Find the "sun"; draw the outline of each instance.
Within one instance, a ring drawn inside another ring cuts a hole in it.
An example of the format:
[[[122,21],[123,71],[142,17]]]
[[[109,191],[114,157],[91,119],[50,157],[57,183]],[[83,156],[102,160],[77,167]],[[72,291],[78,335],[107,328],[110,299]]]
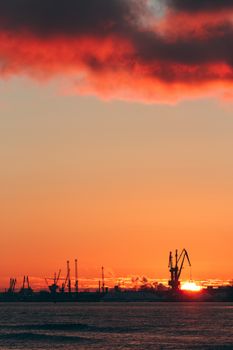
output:
[[[181,290],[191,291],[194,292],[198,292],[202,290],[202,287],[197,285],[195,282],[191,282],[185,281],[187,282],[182,283],[181,288]]]

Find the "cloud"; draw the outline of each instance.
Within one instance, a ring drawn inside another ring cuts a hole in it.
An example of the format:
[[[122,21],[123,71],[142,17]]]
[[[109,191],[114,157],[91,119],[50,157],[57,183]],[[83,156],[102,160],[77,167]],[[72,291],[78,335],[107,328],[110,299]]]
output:
[[[130,20],[135,21],[135,13],[138,13],[139,9],[146,11],[146,7],[142,5],[144,1],[128,0],[47,0],[0,0],[0,28],[16,33],[23,30],[45,38],[46,37],[61,35],[75,36],[80,35],[89,35],[97,37],[101,37],[106,35],[106,33],[124,33],[125,29],[129,28],[129,24]]]
[[[167,0],[167,5],[179,11],[183,11],[195,13],[193,12],[205,12],[203,11],[211,12],[228,10],[232,10],[233,8],[233,4],[232,0]]]
[[[0,0],[0,76],[28,75],[36,79],[48,79],[57,76],[65,76],[72,86],[71,91],[80,94],[92,94],[107,98],[119,98],[152,102],[174,102],[183,98],[193,98],[205,96],[230,96],[233,83],[233,7],[229,1],[168,0],[166,9],[161,12],[161,6],[150,6],[155,3],[148,0],[12,0]],[[228,10],[223,13],[213,12],[217,10]]]

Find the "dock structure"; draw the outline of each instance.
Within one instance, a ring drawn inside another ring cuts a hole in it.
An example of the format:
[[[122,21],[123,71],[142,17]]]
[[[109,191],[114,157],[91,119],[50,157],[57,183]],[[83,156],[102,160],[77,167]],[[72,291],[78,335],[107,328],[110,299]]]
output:
[[[75,302],[94,302],[103,301],[107,302],[122,301],[157,301],[161,302],[168,301],[220,301],[233,302],[233,285],[223,286],[216,288],[207,287],[195,292],[185,290],[181,290],[181,275],[186,261],[191,269],[191,264],[189,255],[186,249],[183,249],[180,254],[176,248],[175,253],[170,252],[168,265],[170,277],[168,282],[168,286],[156,284],[149,287],[144,285],[136,289],[130,288],[122,288],[118,285],[112,288],[106,287],[105,274],[104,266],[101,267],[101,274],[97,290],[81,290],[79,284],[78,259],[74,259],[74,276],[71,275],[70,261],[66,260],[66,273],[65,277],[61,277],[61,269],[54,273],[54,276],[45,278],[47,290],[34,291],[30,284],[28,275],[23,276],[22,286],[17,291],[16,286],[17,281],[16,278],[11,278],[8,288],[4,292],[0,293],[0,302]]]

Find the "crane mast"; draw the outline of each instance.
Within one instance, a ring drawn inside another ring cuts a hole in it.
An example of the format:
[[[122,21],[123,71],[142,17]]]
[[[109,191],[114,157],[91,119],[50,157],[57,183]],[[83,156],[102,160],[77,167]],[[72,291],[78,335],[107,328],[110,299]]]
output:
[[[188,263],[191,268],[191,265],[188,253],[184,248],[180,254],[178,254],[178,250],[175,251],[175,261],[174,261],[172,252],[170,252],[169,257],[169,263],[168,268],[169,266],[170,276],[169,285],[171,286],[172,290],[174,290],[176,291],[180,289],[180,278],[183,268],[185,260],[187,260]]]
[[[104,268],[103,265],[101,270],[102,274],[102,291],[104,294],[105,290],[105,279],[104,272]]]
[[[77,294],[79,290],[78,275],[78,262],[76,258],[75,260],[75,290],[76,294]]]

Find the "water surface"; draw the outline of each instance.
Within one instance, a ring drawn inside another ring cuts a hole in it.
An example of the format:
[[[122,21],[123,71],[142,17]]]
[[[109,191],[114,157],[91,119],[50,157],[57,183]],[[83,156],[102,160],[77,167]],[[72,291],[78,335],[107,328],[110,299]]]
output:
[[[75,349],[84,350],[98,349],[102,350],[129,349],[214,349],[233,349],[233,303],[92,303],[54,304],[44,303],[40,304],[20,303],[5,304],[1,303],[0,308],[0,350],[19,349],[60,349],[71,350]]]

